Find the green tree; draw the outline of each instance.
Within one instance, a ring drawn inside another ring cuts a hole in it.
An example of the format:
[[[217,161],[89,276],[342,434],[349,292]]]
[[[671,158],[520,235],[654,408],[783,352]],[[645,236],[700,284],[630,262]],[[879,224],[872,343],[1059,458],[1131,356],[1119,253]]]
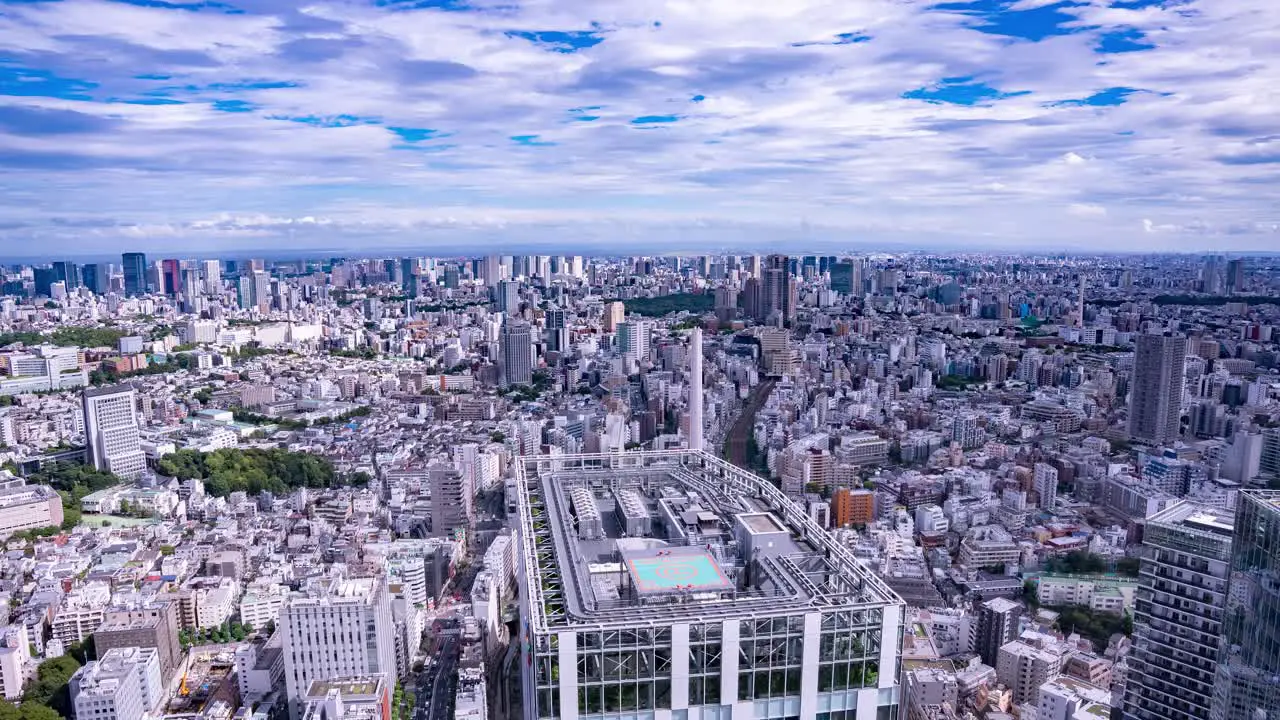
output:
[[[46,660],[38,666],[36,679],[24,695],[26,701],[49,706],[65,717],[72,716],[68,685],[70,678],[81,666],[77,660],[69,655]]]

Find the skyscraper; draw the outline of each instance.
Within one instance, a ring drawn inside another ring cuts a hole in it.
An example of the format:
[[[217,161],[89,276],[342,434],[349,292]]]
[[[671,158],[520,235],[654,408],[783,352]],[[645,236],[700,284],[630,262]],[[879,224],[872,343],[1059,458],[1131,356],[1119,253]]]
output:
[[[290,598],[281,609],[279,619],[283,640],[286,689],[291,718],[299,720],[302,702],[313,681],[350,677],[380,675],[393,684],[397,673],[394,626],[389,593],[384,576],[358,578],[334,578],[313,586],[305,593]]]
[[[1130,392],[1128,427],[1130,438],[1153,445],[1165,445],[1179,436],[1181,404],[1183,394],[1185,359],[1187,342],[1185,337],[1144,334],[1138,336]]]
[[[105,387],[86,389],[83,396],[83,409],[88,460],[96,469],[109,471],[125,479],[134,479],[145,469],[145,456],[141,448],[135,405],[135,391],[126,384]]]
[[[854,294],[854,262],[850,259],[845,259],[834,263],[829,267],[830,277],[830,285],[831,289],[846,295]]]
[[[604,308],[603,327],[606,332],[612,332],[616,330],[618,324],[622,322],[625,318],[625,305],[620,301],[615,301],[606,304]]]
[[[1214,690],[1214,676],[1227,588],[1227,575],[1234,521],[1228,510],[1182,501],[1148,518],[1143,537],[1140,582],[1135,608],[1133,642],[1123,710],[1126,720],[1202,720],[1208,717]]]
[[[703,438],[703,370],[702,329],[695,327],[690,333],[689,362],[689,433],[688,448],[695,451],[702,450]]]
[[[171,297],[175,297],[182,292],[181,263],[178,259],[164,259],[161,264],[161,275],[164,293]]]
[[[219,260],[203,260],[200,264],[204,287],[205,292],[211,295],[215,295],[220,294],[222,288],[221,277],[221,264]]]
[[[493,297],[496,310],[510,315],[518,312],[520,307],[519,282],[512,280],[501,280],[493,288]]]
[[[1280,586],[1276,580],[1280,566],[1280,491],[1245,491],[1240,493],[1234,524],[1236,531],[1230,553],[1229,578],[1222,624],[1222,636],[1209,716],[1213,720],[1249,720],[1280,717]]]
[[[500,367],[500,385],[505,388],[515,385],[526,385],[532,383],[532,333],[528,323],[520,320],[508,320],[502,327],[499,339]]]
[[[1245,261],[1239,258],[1228,261],[1226,272],[1226,287],[1228,292],[1233,294],[1243,291],[1246,282],[1245,267]]]
[[[405,295],[411,298],[417,298],[420,293],[418,267],[418,262],[416,258],[409,258],[407,257],[400,260],[402,284]]]
[[[616,327],[618,351],[624,356],[634,358],[639,362],[643,362],[648,359],[652,329],[652,322],[641,320],[632,321],[619,323]]]
[[[790,323],[795,317],[795,304],[793,280],[790,270],[790,260],[787,256],[774,254],[766,257],[761,286],[761,304],[759,322],[769,322],[775,318],[784,324]]]
[[[545,340],[548,351],[557,352],[564,352],[568,345],[568,333],[566,328],[567,312],[559,308],[552,308],[547,310],[545,316],[546,336]]]
[[[76,289],[82,285],[82,279],[80,267],[76,263],[68,261],[57,261],[52,264],[54,272],[55,280],[64,282],[66,290],[70,292]]]

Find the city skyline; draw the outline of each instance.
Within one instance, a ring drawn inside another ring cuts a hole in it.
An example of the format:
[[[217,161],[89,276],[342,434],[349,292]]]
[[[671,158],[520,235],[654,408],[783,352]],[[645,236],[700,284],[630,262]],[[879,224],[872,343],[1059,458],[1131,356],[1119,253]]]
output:
[[[10,52],[0,67],[0,242],[75,256],[113,254],[123,245],[151,253],[178,242],[189,252],[247,252],[257,248],[434,248],[553,244],[594,248],[640,242],[666,250],[729,246],[853,244],[929,248],[1252,251],[1274,248],[1280,229],[1273,207],[1277,140],[1270,116],[1279,14],[1270,2],[1049,1],[681,6],[658,11],[624,3],[584,6],[443,1],[295,6],[270,0],[223,3],[90,2],[78,1],[7,4],[0,28]]]

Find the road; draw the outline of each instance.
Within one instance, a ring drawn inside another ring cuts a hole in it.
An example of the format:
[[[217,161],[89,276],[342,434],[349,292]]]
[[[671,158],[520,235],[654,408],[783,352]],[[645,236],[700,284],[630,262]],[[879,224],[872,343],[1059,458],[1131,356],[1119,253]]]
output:
[[[457,641],[453,638],[444,638],[440,645],[440,650],[435,656],[435,661],[432,666],[420,674],[415,692],[415,706],[412,716],[413,720],[450,720],[452,713],[456,679],[456,669],[459,655]]]
[[[738,417],[726,436],[725,445],[725,455],[732,464],[747,470],[752,470],[752,459],[750,455],[750,439],[753,435],[756,415],[774,388],[775,380],[766,378],[752,390]]]

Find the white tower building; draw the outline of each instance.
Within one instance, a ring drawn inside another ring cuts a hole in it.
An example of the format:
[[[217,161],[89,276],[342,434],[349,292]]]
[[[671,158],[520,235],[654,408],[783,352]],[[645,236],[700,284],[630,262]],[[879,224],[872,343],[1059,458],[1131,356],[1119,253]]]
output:
[[[125,479],[135,479],[145,469],[145,455],[142,450],[135,406],[135,391],[126,384],[85,390],[83,400],[86,441],[89,460],[96,469],[109,471]]]
[[[701,328],[693,328],[690,338],[689,361],[689,441],[688,446],[690,450],[701,450],[703,445],[703,373],[702,332]]]

